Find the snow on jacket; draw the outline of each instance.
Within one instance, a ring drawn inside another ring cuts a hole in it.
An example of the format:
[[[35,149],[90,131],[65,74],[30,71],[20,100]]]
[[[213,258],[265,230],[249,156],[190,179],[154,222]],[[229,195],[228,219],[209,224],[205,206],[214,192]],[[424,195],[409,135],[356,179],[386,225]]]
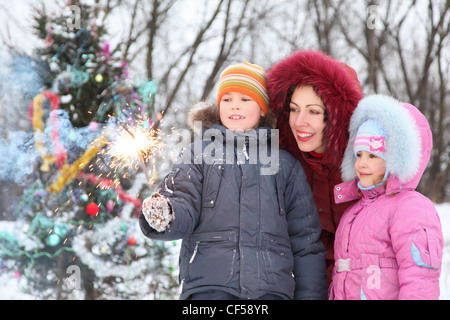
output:
[[[329,299],[438,299],[443,245],[443,237],[439,218],[432,202],[415,190],[428,163],[432,147],[432,135],[427,120],[415,107],[386,96],[374,95],[362,99],[351,119],[349,143],[345,153],[342,168],[343,182],[335,187],[336,202],[351,201],[358,198],[358,202],[351,206],[343,215],[336,233],[335,246],[335,265]],[[356,173],[354,169],[355,156],[353,150],[353,143],[359,126],[368,119],[375,119],[383,126],[389,138],[386,149],[386,168],[390,172],[386,186],[358,192]]]
[[[327,262],[329,266],[328,278],[330,282],[333,262],[334,235],[342,214],[351,203],[335,203],[333,189],[335,185],[342,182],[340,171],[340,167],[345,149],[348,141],[348,127],[351,115],[362,97],[362,90],[355,71],[350,67],[319,51],[306,50],[297,52],[273,66],[268,72],[267,77],[271,108],[277,117],[277,127],[280,131],[280,147],[286,149],[301,162],[312,191],[322,225],[322,234],[321,239],[327,250]],[[326,105],[327,124],[325,128],[324,138],[327,142],[327,150],[324,157],[315,157],[311,153],[300,151],[289,125],[289,104],[292,93],[297,86],[312,85]]]
[[[280,150],[276,170],[271,174],[261,174],[267,167],[259,157],[257,162],[249,163],[252,159],[249,146],[256,140],[259,150],[267,148],[267,155],[273,155],[271,148],[271,129],[261,128],[243,133],[233,132],[214,122],[204,130],[203,140],[195,140],[180,156],[184,160],[174,166],[172,171],[160,185],[160,194],[169,198],[175,218],[167,230],[160,233],[150,228],[141,212],[140,223],[143,233],[150,238],[162,240],[183,239],[180,255],[180,281],[182,285],[181,299],[187,299],[193,293],[206,290],[221,290],[243,298],[257,298],[269,293],[278,295],[285,299],[327,299],[325,264],[325,250],[319,239],[321,230],[320,222],[310,189],[301,166],[287,151]],[[216,107],[199,110],[194,118],[204,120],[210,117]],[[212,128],[215,138],[207,137],[206,132],[211,133]]]

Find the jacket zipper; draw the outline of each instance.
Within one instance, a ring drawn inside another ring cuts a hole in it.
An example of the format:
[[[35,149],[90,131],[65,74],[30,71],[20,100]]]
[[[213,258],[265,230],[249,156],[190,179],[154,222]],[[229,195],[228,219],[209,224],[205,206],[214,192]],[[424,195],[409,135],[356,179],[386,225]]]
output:
[[[245,157],[248,162],[249,158],[247,151],[247,141],[245,141],[243,145],[243,150],[242,150]]]
[[[197,240],[196,243],[193,254],[192,255],[189,261],[189,265],[190,264],[193,262],[198,251],[198,247],[200,242],[201,241]]]

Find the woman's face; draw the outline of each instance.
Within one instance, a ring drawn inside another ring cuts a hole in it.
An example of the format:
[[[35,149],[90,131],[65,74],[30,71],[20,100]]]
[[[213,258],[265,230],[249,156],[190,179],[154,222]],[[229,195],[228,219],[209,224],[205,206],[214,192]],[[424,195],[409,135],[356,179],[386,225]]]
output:
[[[317,95],[312,86],[304,86],[300,87],[297,87],[293,93],[290,104],[289,124],[293,134],[297,142],[299,149],[304,152],[309,152],[324,153],[326,150],[326,144],[323,140],[324,134],[324,129],[326,125],[325,118],[325,107],[321,98]]]

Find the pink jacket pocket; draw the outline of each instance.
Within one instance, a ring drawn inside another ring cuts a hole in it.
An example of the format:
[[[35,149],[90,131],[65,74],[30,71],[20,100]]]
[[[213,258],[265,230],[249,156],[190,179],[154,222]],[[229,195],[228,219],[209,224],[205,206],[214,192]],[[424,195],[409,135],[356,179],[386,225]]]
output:
[[[422,230],[415,234],[411,243],[411,254],[413,259],[417,266],[434,269],[438,269],[440,267],[440,263],[441,259],[439,258],[438,249],[438,241],[432,230],[422,226]]]

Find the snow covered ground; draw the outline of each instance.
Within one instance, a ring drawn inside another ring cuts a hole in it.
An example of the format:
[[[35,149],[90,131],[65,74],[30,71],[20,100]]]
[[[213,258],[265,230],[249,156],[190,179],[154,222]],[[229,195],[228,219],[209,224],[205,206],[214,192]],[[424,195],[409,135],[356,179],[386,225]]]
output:
[[[450,300],[450,203],[435,205],[441,220],[445,243],[443,256],[442,269],[440,280],[441,295],[440,300]],[[28,300],[36,298],[21,292],[20,287],[24,285],[24,279],[13,272],[9,273],[3,271],[0,275],[0,300]],[[8,228],[10,223],[0,222],[0,230]]]
[[[450,300],[450,203],[445,203],[443,204],[436,205],[441,221],[444,238],[445,243],[444,248],[442,266],[442,271],[440,279],[440,285],[441,291],[440,300]]]

